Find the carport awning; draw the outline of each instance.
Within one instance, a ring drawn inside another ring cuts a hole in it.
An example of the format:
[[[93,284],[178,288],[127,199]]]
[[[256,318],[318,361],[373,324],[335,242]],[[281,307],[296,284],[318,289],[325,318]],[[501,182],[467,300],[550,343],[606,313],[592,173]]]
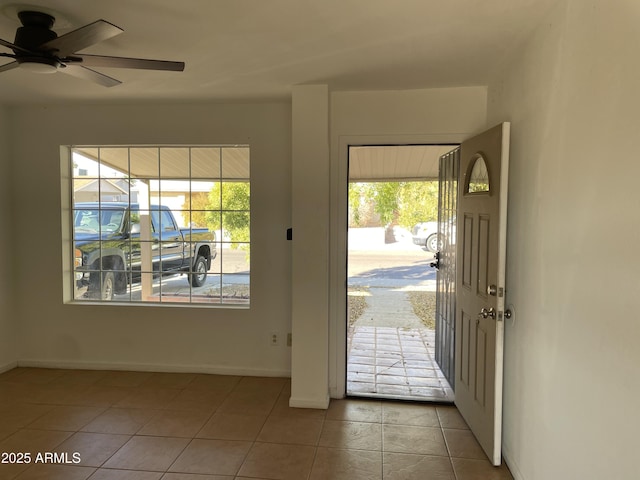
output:
[[[393,146],[350,146],[349,151],[349,182],[399,181],[418,180],[438,180],[439,157],[454,149],[458,145],[395,145]]]
[[[190,179],[208,180],[219,179],[230,181],[248,180],[250,175],[249,147],[245,146],[159,147],[74,147],[73,151],[109,167],[131,178],[148,179],[169,179],[173,180]]]
[[[250,172],[249,146],[173,147],[110,147],[73,147],[74,151],[133,178],[196,179],[208,180],[221,178],[228,181],[248,180]],[[423,180],[438,180],[439,157],[453,149],[457,145],[395,145],[391,146],[350,146],[349,151],[349,182],[361,182]]]

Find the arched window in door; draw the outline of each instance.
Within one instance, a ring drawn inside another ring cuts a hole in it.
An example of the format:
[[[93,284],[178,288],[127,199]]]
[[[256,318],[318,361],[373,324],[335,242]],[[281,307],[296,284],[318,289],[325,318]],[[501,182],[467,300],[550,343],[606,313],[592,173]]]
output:
[[[490,185],[489,174],[486,163],[482,155],[478,153],[472,161],[470,173],[468,179],[466,193],[488,193],[490,190]]]

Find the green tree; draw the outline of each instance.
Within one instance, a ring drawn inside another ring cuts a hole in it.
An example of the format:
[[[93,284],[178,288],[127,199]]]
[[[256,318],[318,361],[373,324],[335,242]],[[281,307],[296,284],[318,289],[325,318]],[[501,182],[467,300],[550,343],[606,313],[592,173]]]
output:
[[[408,182],[396,182],[350,183],[349,188],[349,205],[354,225],[361,225],[361,204],[366,203],[373,205],[373,210],[380,216],[380,222],[384,225],[396,223],[406,228],[410,228],[418,222],[437,220],[438,200],[438,181],[412,181]]]
[[[350,224],[359,227],[366,225],[371,219],[373,211],[372,204],[370,200],[370,192],[371,184],[367,183],[351,182],[348,189],[348,200],[350,216]]]
[[[250,238],[250,182],[216,182],[212,188],[208,195],[208,210],[206,213],[206,218],[207,224],[211,229],[223,231],[229,234],[232,242],[249,242]],[[231,247],[238,248],[238,244],[234,243]],[[248,248],[248,245],[241,248]]]
[[[399,214],[399,199],[402,186],[402,182],[379,182],[370,184],[370,198],[374,205],[374,210],[380,217],[381,223],[384,225],[395,223]]]
[[[418,222],[431,221],[436,221],[438,213],[438,182],[434,181],[423,182],[404,182],[399,190],[398,207],[399,214],[397,220],[399,224],[409,229]]]
[[[223,231],[230,236],[233,248],[241,248],[248,251],[248,245],[240,245],[244,242],[250,242],[250,182],[216,182],[208,193],[200,192],[191,194],[191,201],[187,200],[183,203],[185,225],[190,223],[193,227],[205,227],[211,230]]]
[[[209,208],[209,200],[208,193],[202,192],[191,193],[191,201],[187,198],[182,206],[183,211],[182,213],[185,225],[189,225],[200,228],[209,228],[206,216],[206,212]]]

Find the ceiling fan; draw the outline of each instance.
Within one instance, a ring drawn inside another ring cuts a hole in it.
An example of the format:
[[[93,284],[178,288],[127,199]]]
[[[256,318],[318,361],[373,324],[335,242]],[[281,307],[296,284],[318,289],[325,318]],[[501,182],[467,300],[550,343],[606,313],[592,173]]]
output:
[[[87,67],[108,67],[175,71],[183,71],[185,66],[184,62],[92,55],[74,53],[101,41],[108,39],[122,33],[122,29],[104,20],[98,20],[58,37],[52,29],[56,19],[50,14],[34,11],[19,11],[18,16],[22,25],[17,29],[14,43],[0,39],[0,45],[11,49],[14,53],[0,53],[0,56],[14,58],[15,61],[0,66],[0,72],[10,70],[18,67],[38,73],[53,73],[57,71],[94,82],[110,88],[123,82]]]

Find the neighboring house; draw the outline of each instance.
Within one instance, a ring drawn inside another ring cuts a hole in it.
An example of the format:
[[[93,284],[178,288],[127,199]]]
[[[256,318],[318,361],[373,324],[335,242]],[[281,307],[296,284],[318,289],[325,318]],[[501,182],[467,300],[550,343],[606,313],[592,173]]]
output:
[[[137,188],[135,180],[130,183],[127,179],[103,179],[99,183],[98,179],[88,178],[86,179],[75,179],[74,184],[74,202],[92,202],[96,201],[109,202],[125,202],[138,203],[140,193]],[[208,193],[212,187],[212,182],[195,182],[191,183],[184,181],[163,182],[162,192],[158,193],[158,186],[151,185],[150,203],[163,205],[168,207],[176,213],[175,217],[180,227],[187,227],[189,222],[181,212],[184,207],[185,200],[189,193]]]
[[[104,179],[100,181],[97,179],[78,179],[74,181],[74,202],[93,202],[97,201],[108,202],[129,202],[136,203],[138,192],[132,188],[127,180],[108,180]]]
[[[213,185],[213,182],[192,182],[176,180],[162,182],[162,191],[158,193],[159,186],[152,182],[150,186],[151,187],[150,200],[150,204],[160,204],[168,207],[175,212],[175,218],[181,228],[189,226],[189,219],[182,213],[185,203],[185,199],[189,197],[189,194],[198,193],[208,194]]]

